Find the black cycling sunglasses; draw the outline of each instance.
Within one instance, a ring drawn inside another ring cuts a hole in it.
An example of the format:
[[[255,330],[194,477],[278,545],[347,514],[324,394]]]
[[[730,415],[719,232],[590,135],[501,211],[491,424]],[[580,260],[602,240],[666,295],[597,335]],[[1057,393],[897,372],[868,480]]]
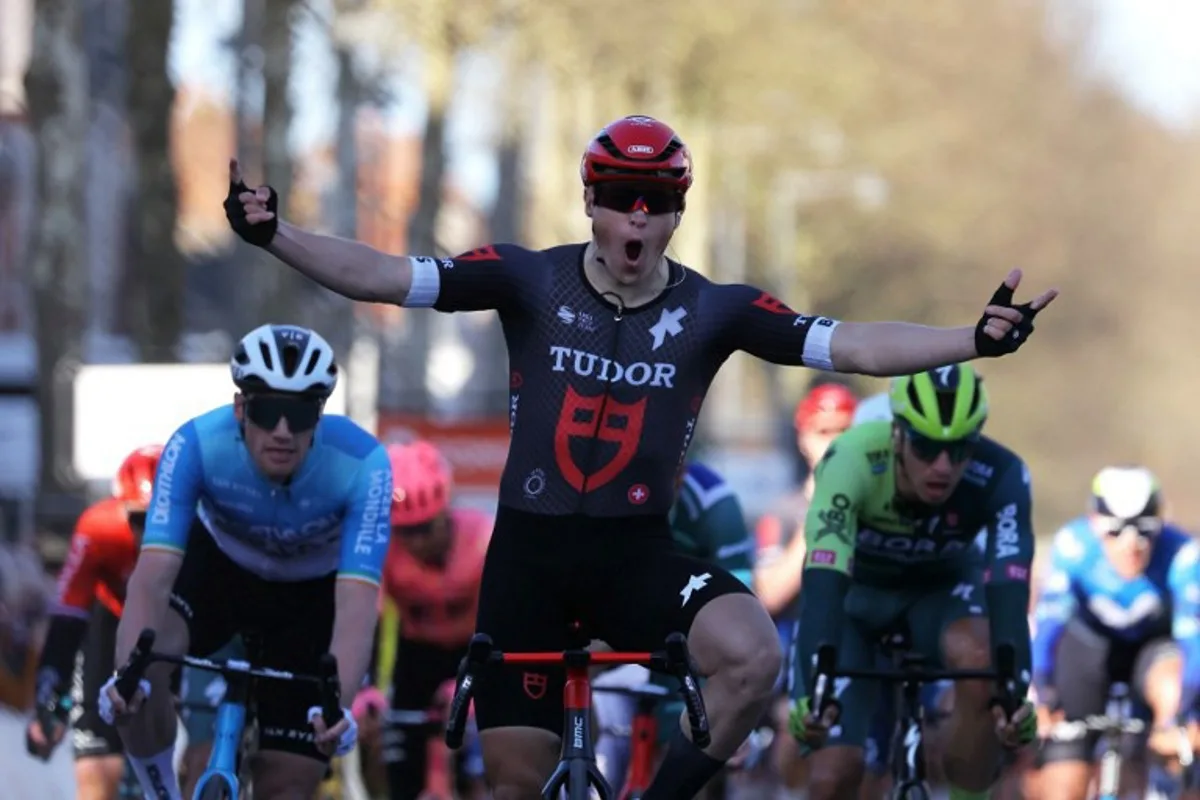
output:
[[[1097,525],[1108,537],[1117,538],[1124,534],[1126,529],[1131,527],[1135,529],[1139,537],[1148,539],[1156,536],[1161,532],[1163,525],[1162,518],[1147,516],[1127,518],[1104,516],[1096,516]]]
[[[597,206],[622,213],[630,213],[640,210],[650,215],[673,213],[683,210],[683,196],[676,190],[654,185],[619,183],[599,183],[594,185],[594,201]]]
[[[909,428],[905,431],[907,439],[916,458],[925,463],[931,463],[937,460],[943,452],[947,453],[949,459],[952,464],[960,464],[971,457],[978,442],[978,437],[974,436],[956,440],[944,441],[929,438]]]
[[[281,395],[254,395],[246,397],[245,413],[248,421],[259,428],[270,431],[274,430],[282,418],[287,420],[289,430],[293,433],[302,433],[313,429],[319,421],[323,407],[323,401],[317,398]]]

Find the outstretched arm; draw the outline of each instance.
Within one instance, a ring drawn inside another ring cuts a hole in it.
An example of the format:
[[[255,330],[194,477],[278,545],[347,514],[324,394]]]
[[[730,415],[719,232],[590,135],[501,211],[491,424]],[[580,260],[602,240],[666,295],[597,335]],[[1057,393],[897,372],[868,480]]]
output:
[[[410,258],[387,254],[359,242],[304,231],[277,218],[275,193],[269,187],[261,186],[253,190],[246,186],[237,159],[231,159],[229,165],[230,190],[225,202],[226,213],[235,231],[246,240],[266,249],[286,264],[329,289],[354,300],[403,304],[412,289],[413,272]]]
[[[267,250],[286,264],[329,289],[353,300],[403,305],[412,285],[411,259],[381,252],[361,242],[308,232],[281,220],[275,236]]]
[[[986,307],[979,323],[972,327],[941,328],[902,322],[843,323],[828,318],[799,315],[767,294],[747,286],[727,287],[734,313],[730,315],[725,340],[731,350],[743,350],[771,362],[786,365],[801,365],[826,370],[882,376],[907,375],[984,356],[997,356],[1016,351],[1033,331],[1033,318],[1057,296],[1056,290],[1047,291],[1029,303],[1014,305],[1011,298],[1022,277],[1019,269],[1011,272]]]

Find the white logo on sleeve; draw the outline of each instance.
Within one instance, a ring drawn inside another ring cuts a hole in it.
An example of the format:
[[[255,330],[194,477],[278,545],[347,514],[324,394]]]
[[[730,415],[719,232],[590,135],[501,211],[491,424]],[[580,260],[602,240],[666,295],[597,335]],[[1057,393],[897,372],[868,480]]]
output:
[[[706,572],[700,575],[692,575],[683,589],[679,593],[682,598],[681,607],[685,606],[692,596],[693,592],[699,591],[705,588],[712,575]]]
[[[688,315],[686,309],[682,307],[678,307],[672,310],[663,309],[659,319],[649,330],[653,337],[652,351],[661,348],[667,335],[674,337],[683,331],[680,320]]]

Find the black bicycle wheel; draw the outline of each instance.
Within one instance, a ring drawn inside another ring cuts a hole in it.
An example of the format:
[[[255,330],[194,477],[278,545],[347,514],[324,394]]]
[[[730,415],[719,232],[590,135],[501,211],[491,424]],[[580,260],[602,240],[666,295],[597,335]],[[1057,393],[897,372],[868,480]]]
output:
[[[233,792],[232,787],[228,784],[224,778],[218,775],[216,776],[206,784],[200,797],[200,800],[238,800],[238,796]]]

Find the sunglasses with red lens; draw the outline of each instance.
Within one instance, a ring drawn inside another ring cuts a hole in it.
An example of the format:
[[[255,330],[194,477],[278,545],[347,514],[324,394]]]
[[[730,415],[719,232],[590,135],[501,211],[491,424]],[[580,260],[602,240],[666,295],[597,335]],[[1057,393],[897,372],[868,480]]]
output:
[[[600,183],[594,185],[594,201],[597,206],[622,213],[630,213],[640,210],[649,215],[674,213],[683,210],[683,195],[676,190],[654,185],[618,183]]]

